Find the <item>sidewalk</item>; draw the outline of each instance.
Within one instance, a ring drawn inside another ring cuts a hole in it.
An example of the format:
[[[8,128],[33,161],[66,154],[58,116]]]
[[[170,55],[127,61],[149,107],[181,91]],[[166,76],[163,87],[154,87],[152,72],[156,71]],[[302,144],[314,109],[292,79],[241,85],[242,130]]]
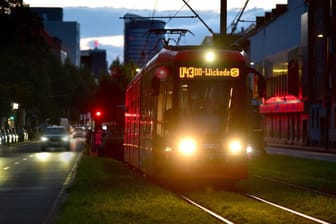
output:
[[[320,147],[304,146],[292,145],[270,144],[265,147],[266,154],[272,154],[285,155],[303,158],[321,160],[323,161],[336,162],[336,150],[334,149],[329,149],[327,152],[325,148]]]
[[[284,148],[288,149],[292,149],[308,151],[315,152],[329,153],[333,154],[332,153],[336,154],[336,148],[332,147],[328,147],[328,149],[325,148],[327,147],[321,146],[314,146],[298,145],[280,144],[274,143],[270,143],[266,145],[266,148],[269,147]]]

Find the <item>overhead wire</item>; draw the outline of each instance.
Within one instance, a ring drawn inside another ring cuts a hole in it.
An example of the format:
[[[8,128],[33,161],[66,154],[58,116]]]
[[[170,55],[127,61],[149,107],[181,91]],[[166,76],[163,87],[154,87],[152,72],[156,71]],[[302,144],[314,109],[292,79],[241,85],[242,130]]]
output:
[[[188,18],[196,18],[200,19],[203,24],[208,28],[211,33],[213,33],[211,29],[211,28],[208,27],[202,19],[188,4],[188,2],[191,0],[183,0],[184,4],[180,7],[180,9],[176,11],[174,15],[172,16],[167,17],[168,19],[168,21],[166,21],[166,24],[170,22],[172,19],[177,18],[179,13],[181,13],[181,12],[185,6],[188,6],[190,9],[195,15],[196,16],[191,16]],[[147,49],[150,41],[151,32],[146,32],[145,37],[144,44],[141,51],[139,52],[144,61],[145,61],[148,53],[153,51],[155,49]],[[158,2],[158,0],[155,0],[154,3],[154,7],[151,14],[153,14],[149,17],[148,18],[156,18],[155,16],[157,12]],[[153,23],[154,25],[154,21],[155,20],[151,19],[150,26],[149,24],[149,29],[151,29],[152,25]],[[140,0],[135,4],[137,5],[142,1]],[[181,37],[180,35],[179,39],[179,41]]]
[[[213,31],[205,22],[196,12],[186,1],[187,0],[182,0],[194,14],[201,22],[208,30],[213,36],[215,33]]]
[[[246,8],[249,1],[250,0],[246,0],[243,7],[241,8],[231,23],[232,24],[231,29],[231,34],[232,34],[236,31],[238,24],[241,20],[240,20]]]
[[[146,35],[145,39],[145,43],[140,53],[143,58],[143,61],[145,61],[148,53],[154,50],[155,49],[147,49],[151,33],[150,32],[146,32],[145,35]],[[157,10],[157,6],[158,0],[155,0],[154,3],[154,7],[152,11],[152,16],[150,17],[154,18]],[[149,31],[151,29],[154,22],[154,21],[152,18],[150,21]],[[154,46],[153,48],[155,48]]]
[[[165,23],[169,23],[172,19],[177,17],[177,16],[182,10],[185,6],[187,4],[183,4],[179,10],[177,11],[176,12],[170,19],[169,17],[169,20]],[[188,3],[189,3],[190,0],[185,1]]]

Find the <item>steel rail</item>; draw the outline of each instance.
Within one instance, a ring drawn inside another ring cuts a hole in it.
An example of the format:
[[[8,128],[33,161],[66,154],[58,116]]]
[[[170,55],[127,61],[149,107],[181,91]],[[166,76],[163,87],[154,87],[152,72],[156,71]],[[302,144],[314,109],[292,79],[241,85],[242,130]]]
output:
[[[204,211],[210,215],[223,222],[227,224],[234,224],[234,223],[227,219],[212,211],[197,203],[185,196],[180,194],[178,194],[178,196],[191,204],[199,208]]]
[[[331,224],[331,223],[321,219],[316,218],[298,211],[280,205],[269,201],[254,195],[246,193],[242,193],[242,195],[243,195],[254,200],[264,203],[277,208],[298,216],[321,224]],[[206,212],[207,213],[220,221],[227,224],[233,224],[235,223],[231,221],[216,213],[185,196],[181,194],[177,194],[178,196],[179,197],[191,204]]]
[[[277,204],[266,200],[251,194],[246,193],[242,195],[244,195],[248,197],[256,200],[267,204],[277,208],[281,209],[290,213],[293,214],[297,215],[303,218],[308,219],[315,222],[322,224],[332,224],[330,223],[325,221],[305,214],[294,210]]]
[[[296,188],[307,191],[319,194],[330,197],[336,197],[336,195],[335,193],[331,193],[317,190],[313,188],[308,187],[301,185],[295,184],[281,180],[269,177],[262,176],[258,175],[252,175],[253,177],[261,179],[272,182],[277,183],[278,183],[289,186],[295,188]]]

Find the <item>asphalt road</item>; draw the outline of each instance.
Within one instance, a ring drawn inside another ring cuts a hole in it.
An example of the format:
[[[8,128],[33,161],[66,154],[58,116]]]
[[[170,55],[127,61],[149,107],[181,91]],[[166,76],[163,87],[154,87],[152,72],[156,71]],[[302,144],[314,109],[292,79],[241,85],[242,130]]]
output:
[[[0,224],[31,224],[48,223],[54,210],[56,203],[65,187],[74,168],[81,155],[80,150],[81,146],[80,142],[72,142],[70,152],[66,152],[62,149],[52,149],[47,152],[40,152],[40,148],[38,142],[21,144],[0,147]]]

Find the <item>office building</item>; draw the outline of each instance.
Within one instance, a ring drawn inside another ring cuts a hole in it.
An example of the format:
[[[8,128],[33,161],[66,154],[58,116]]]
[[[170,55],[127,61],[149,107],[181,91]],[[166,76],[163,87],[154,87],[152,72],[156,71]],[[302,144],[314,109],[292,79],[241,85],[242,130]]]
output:
[[[50,35],[60,40],[64,49],[68,52],[68,58],[72,64],[78,67],[80,66],[80,26],[78,22],[72,21],[63,21],[63,8],[53,8],[35,7],[31,7],[31,11],[40,17],[43,21],[45,29]]]
[[[316,1],[289,0],[287,5],[279,5],[270,12],[266,13],[264,17],[257,17],[256,27],[246,35],[250,43],[250,59],[254,64],[256,69],[263,74],[266,80],[267,95],[265,100],[260,106],[260,113],[264,116],[265,140],[267,144],[309,145],[314,146],[323,146],[327,149],[336,146],[336,114],[335,99],[336,95],[335,64],[336,43],[335,32],[336,0]]]
[[[100,75],[108,73],[106,55],[106,50],[95,47],[94,49],[84,50],[81,51],[81,67],[91,72],[95,79],[98,80]]]
[[[126,14],[124,17],[125,24],[124,25],[124,63],[134,62],[137,66],[141,67],[159,51],[163,48],[164,44],[164,34],[157,34],[150,31],[157,29],[164,29],[165,25],[165,21],[157,20],[147,19],[137,15],[131,14]]]

